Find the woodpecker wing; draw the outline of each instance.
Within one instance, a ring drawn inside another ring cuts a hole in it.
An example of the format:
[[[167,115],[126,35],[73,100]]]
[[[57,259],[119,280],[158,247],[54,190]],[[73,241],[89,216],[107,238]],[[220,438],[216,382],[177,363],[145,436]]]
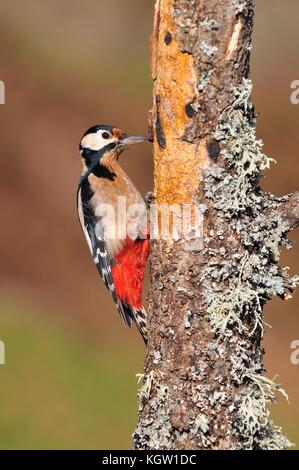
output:
[[[132,316],[128,314],[119,301],[115,291],[115,288],[111,269],[113,263],[106,248],[103,231],[99,217],[96,217],[89,201],[91,200],[92,195],[87,178],[81,178],[78,188],[77,195],[77,207],[79,220],[96,266],[99,273],[111,295],[115,303],[123,321],[128,326],[132,327]]]

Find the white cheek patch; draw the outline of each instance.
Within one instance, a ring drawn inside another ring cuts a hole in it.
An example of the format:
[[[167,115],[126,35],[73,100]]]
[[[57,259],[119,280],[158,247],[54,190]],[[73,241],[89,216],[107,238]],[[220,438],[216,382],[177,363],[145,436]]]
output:
[[[91,150],[97,151],[99,150],[106,145],[110,141],[108,140],[104,140],[100,134],[98,133],[91,133],[93,134],[89,134],[82,138],[81,145],[84,148],[88,148]]]
[[[88,148],[92,150],[99,150],[101,147],[101,145],[99,141],[99,137],[98,134],[89,134],[82,138],[81,145],[84,148]]]

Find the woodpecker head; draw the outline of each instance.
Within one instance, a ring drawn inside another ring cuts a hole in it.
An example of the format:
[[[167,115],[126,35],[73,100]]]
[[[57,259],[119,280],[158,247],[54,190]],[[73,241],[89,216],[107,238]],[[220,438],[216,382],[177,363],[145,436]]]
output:
[[[82,137],[79,147],[84,166],[89,170],[100,164],[104,165],[112,159],[117,159],[121,152],[126,148],[134,144],[144,142],[148,140],[145,136],[129,136],[116,127],[111,125],[97,125],[88,129]]]

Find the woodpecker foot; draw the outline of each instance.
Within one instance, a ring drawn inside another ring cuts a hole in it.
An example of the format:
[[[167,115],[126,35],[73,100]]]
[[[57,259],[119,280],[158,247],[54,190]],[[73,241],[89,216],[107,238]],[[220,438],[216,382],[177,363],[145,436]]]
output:
[[[151,203],[153,203],[155,199],[155,196],[153,191],[149,191],[149,193],[148,191],[144,198],[146,205],[149,210]]]

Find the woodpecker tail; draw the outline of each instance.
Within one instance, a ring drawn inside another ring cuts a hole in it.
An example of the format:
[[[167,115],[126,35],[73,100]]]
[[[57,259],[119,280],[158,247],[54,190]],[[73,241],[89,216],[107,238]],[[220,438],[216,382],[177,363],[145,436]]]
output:
[[[123,304],[123,308],[125,315],[128,320],[130,319],[131,320],[126,323],[128,324],[133,321],[136,325],[143,339],[145,344],[147,344],[147,337],[146,316],[146,312],[144,308],[145,307],[137,308],[133,307],[124,303]]]

